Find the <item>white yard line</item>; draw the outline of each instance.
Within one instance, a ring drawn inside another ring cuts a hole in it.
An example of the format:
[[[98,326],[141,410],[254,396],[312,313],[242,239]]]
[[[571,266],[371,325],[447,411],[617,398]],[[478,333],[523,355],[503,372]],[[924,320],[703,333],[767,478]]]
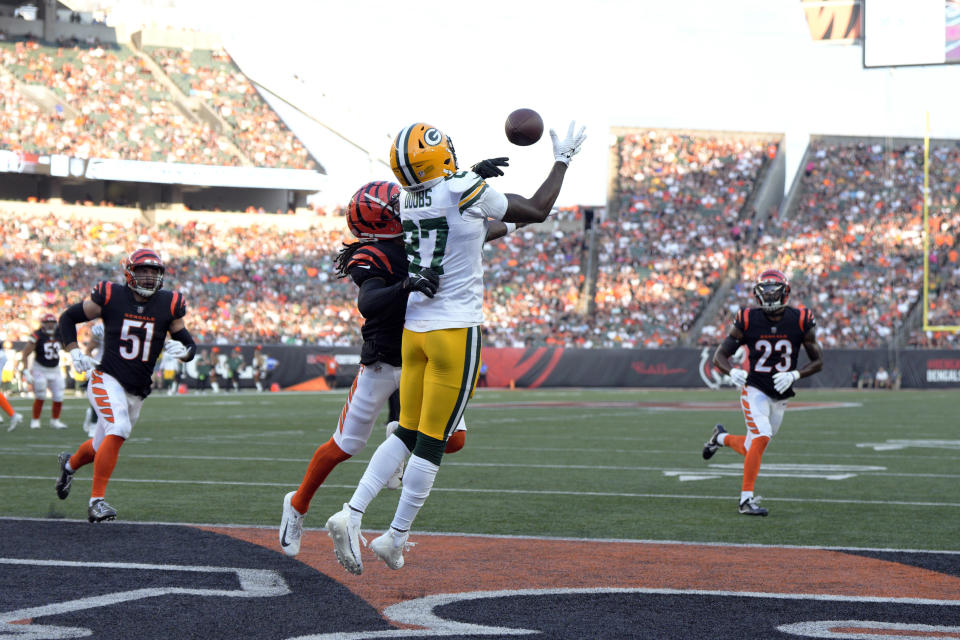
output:
[[[432,492],[501,495],[540,495],[586,497],[607,497],[678,500],[716,500],[729,501],[730,497],[726,495],[696,495],[613,492],[505,489],[452,488],[434,486]],[[960,503],[948,502],[842,499],[808,498],[763,498],[768,502],[779,502],[900,506],[947,507],[960,507]],[[185,485],[234,486],[295,488],[296,484],[284,483],[214,480],[123,478],[115,478],[109,480],[114,483]],[[0,480],[34,481],[49,482],[53,480],[52,476],[0,475]],[[323,487],[341,489],[354,489],[356,485],[345,485],[325,483]],[[89,482],[89,477],[74,478],[74,482]]]

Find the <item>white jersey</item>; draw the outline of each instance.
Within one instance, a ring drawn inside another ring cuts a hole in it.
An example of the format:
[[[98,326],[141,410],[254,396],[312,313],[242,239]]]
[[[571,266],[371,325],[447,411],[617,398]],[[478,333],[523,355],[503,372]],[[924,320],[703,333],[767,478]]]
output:
[[[488,186],[481,177],[471,171],[463,171],[443,179],[426,190],[404,192],[400,209],[406,249],[411,273],[428,266],[441,275],[438,293],[432,299],[418,292],[411,292],[407,303],[405,327],[411,331],[422,332],[441,329],[477,326],[483,323],[483,280],[482,247],[486,236],[489,218],[501,220],[507,209],[507,197]]]

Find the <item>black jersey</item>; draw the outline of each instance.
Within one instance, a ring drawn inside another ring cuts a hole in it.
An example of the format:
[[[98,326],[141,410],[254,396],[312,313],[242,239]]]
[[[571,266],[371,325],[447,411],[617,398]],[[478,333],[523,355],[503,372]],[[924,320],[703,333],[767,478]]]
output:
[[[401,343],[406,309],[407,293],[398,293],[397,297],[384,309],[374,317],[367,317],[362,328],[363,345],[361,351],[361,363],[366,365],[379,361],[395,366],[401,366]],[[408,263],[404,245],[389,241],[378,241],[363,245],[351,256],[346,271],[358,286],[371,278],[381,278],[388,287],[403,281],[408,275]]]
[[[171,323],[175,319],[184,317],[186,310],[185,298],[180,293],[161,289],[146,300],[141,302],[136,300],[133,292],[128,286],[104,281],[97,284],[91,295],[91,300],[102,308],[101,314],[105,330],[100,364],[98,368],[116,378],[127,391],[145,398],[150,392],[152,375]]]
[[[60,349],[59,330],[52,336],[42,329],[38,329],[31,334],[29,341],[34,344],[34,352],[35,362],[45,367],[55,367],[59,366],[59,353]]]
[[[817,325],[811,310],[786,306],[779,321],[773,322],[761,308],[744,308],[739,311],[733,325],[743,333],[740,343],[749,349],[749,370],[746,384],[755,387],[777,401],[795,396],[792,387],[782,394],[776,391],[773,380],[774,373],[796,370],[800,352],[806,333]]]

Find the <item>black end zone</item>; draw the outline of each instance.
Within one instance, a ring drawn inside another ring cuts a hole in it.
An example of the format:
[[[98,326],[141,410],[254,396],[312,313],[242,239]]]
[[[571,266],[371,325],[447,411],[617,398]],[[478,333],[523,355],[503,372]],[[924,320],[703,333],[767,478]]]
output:
[[[306,565],[277,552],[239,540],[187,526],[108,523],[95,526],[85,522],[0,520],[0,622],[29,616],[37,624],[90,629],[92,637],[108,639],[153,638],[287,638],[309,634],[385,629],[390,628],[375,610],[337,582]],[[237,571],[180,570],[176,567],[204,567],[258,570],[252,586],[270,593],[247,598],[234,595],[164,594],[129,599],[124,593],[139,590],[220,590],[233,594],[244,593]],[[157,568],[141,567],[91,566],[85,563],[163,565]],[[83,604],[75,601],[87,598],[95,599]]]

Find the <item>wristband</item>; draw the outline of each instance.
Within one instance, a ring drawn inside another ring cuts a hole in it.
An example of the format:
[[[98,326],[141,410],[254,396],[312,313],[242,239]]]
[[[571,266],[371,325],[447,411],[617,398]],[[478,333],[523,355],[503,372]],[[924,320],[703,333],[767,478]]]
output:
[[[506,233],[505,235],[509,234],[513,232],[517,229],[517,224],[515,223],[505,222],[507,223],[504,223],[506,227]]]

